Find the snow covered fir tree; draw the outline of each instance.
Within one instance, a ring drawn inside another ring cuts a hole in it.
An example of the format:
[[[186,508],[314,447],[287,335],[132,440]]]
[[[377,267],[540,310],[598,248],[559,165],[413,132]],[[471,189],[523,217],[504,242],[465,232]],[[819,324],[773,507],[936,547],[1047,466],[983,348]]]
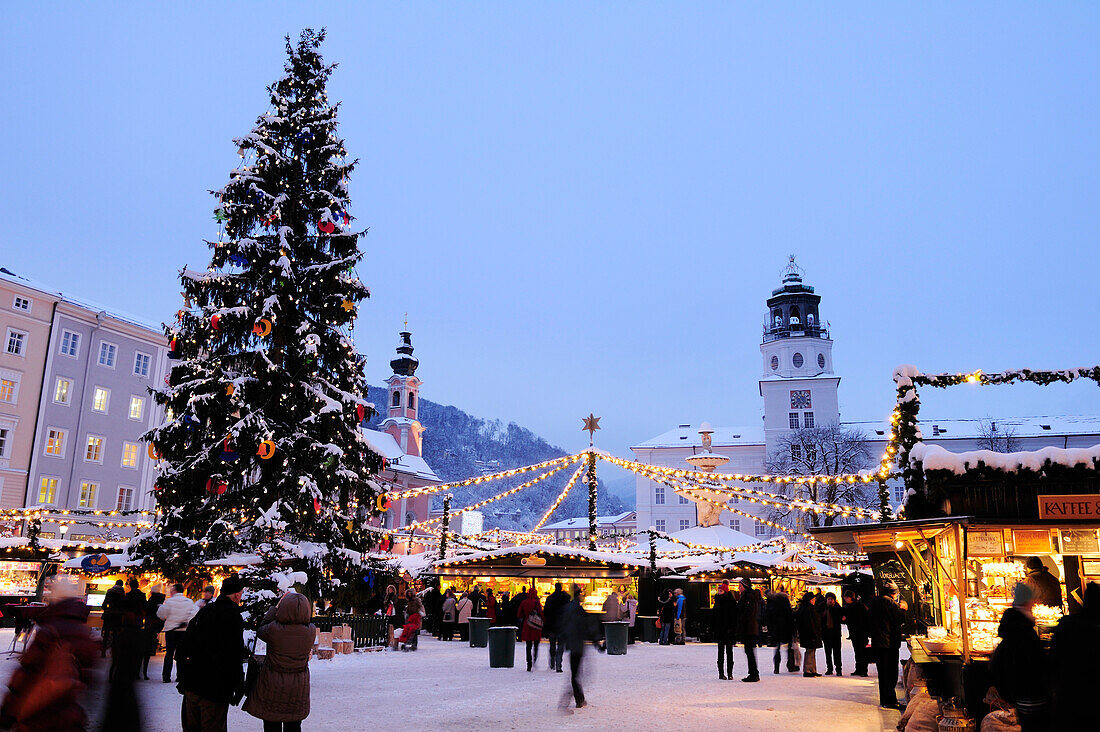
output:
[[[305,30],[294,45],[288,36],[285,74],[269,87],[270,107],[249,134],[235,141],[242,163],[230,173],[230,183],[214,193],[220,230],[206,271],[182,270],[184,305],[167,331],[173,364],[165,385],[153,394],[167,418],[146,436],[160,469],[155,488],[159,511],[156,527],[133,550],[145,567],[175,578],[191,577],[204,562],[237,553],[259,553],[265,562],[250,573],[254,599],[261,600],[278,584],[309,578],[304,589],[315,596],[334,592],[341,581],[366,571],[359,559],[373,539],[363,528],[372,511],[378,489],[373,479],[381,460],[367,449],[358,426],[371,413],[361,356],[354,350],[352,331],[360,302],[370,294],[356,274],[361,235],[349,212],[348,179],[354,168],[337,133],[337,107],[327,99],[325,85],[335,66],[325,64],[319,52],[325,33]]]

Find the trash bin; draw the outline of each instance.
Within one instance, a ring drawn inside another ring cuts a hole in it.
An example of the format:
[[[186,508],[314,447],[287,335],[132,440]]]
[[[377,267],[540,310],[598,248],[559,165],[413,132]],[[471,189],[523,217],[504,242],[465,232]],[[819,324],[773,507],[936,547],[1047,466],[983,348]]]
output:
[[[643,616],[639,615],[635,617],[638,628],[638,634],[642,641],[646,643],[656,643],[659,639],[659,634],[656,626],[657,616]]]
[[[499,626],[488,629],[489,664],[491,668],[510,668],[514,667],[517,628],[512,626]]]
[[[469,631],[469,647],[486,647],[488,643],[488,632],[491,621],[488,617],[471,617],[468,619]]]
[[[605,634],[606,644],[606,651],[608,655],[625,655],[627,652],[627,643],[629,623],[625,621],[603,622]]]

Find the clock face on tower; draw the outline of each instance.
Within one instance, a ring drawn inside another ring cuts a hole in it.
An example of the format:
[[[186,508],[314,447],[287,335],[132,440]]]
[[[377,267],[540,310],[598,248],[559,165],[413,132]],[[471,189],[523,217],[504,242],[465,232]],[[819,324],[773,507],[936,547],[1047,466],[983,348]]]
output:
[[[812,408],[811,399],[811,394],[810,390],[792,390],[790,393],[790,401],[791,409],[808,409]]]

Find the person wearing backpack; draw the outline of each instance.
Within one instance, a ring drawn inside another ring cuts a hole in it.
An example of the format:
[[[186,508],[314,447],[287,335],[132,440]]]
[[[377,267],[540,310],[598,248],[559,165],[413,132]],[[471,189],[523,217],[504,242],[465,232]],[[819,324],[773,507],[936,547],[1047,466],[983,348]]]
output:
[[[242,614],[239,606],[245,585],[236,573],[223,580],[220,593],[216,600],[202,608],[190,622],[181,645],[177,650],[177,670],[178,688],[184,695],[181,713],[183,732],[225,732],[229,705],[239,703],[244,690],[244,675],[243,664],[248,655],[243,636],[244,626]]]
[[[520,639],[526,642],[526,649],[527,671],[532,672],[533,664],[537,661],[538,651],[541,640],[544,623],[543,616],[543,609],[538,597],[535,586],[533,582],[526,596],[520,604],[518,609],[517,618],[521,627]]]

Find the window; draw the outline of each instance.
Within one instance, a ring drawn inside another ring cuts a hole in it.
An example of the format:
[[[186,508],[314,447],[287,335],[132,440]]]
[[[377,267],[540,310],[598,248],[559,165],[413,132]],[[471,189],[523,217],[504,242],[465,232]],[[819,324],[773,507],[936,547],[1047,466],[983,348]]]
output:
[[[729,519],[729,528],[736,531],[740,531],[740,519]]]
[[[25,311],[30,311],[31,307],[31,301],[27,298],[17,295],[15,295],[13,303],[13,309]]]
[[[401,400],[400,392],[394,391],[392,395],[391,406],[394,407],[400,407],[400,398]]]
[[[61,457],[64,455],[64,445],[67,431],[55,428],[49,428],[47,431],[47,442],[45,450],[46,454]]]
[[[133,510],[133,506],[134,488],[127,486],[119,486],[117,504],[116,510],[121,511],[126,511]]]
[[[679,522],[679,528],[681,531],[686,530],[690,527],[690,519],[681,519]]]
[[[129,418],[133,420],[141,420],[143,415],[145,398],[137,396],[131,396],[129,411]]]
[[[11,403],[15,402],[17,382],[14,378],[0,378],[0,401]]]
[[[135,354],[134,370],[134,374],[144,378],[149,376],[150,365],[151,359],[150,355],[139,352]]]
[[[814,427],[814,417],[813,412],[805,412],[803,415],[803,427],[808,429]]]
[[[415,409],[416,403],[416,395],[411,392],[408,395],[408,409]]]
[[[684,505],[689,504],[690,502],[688,498],[682,495],[678,494],[679,502],[679,504]]]
[[[793,356],[792,359],[793,366],[796,368],[801,368],[804,363],[804,358],[801,353],[796,352]]]
[[[11,430],[6,428],[0,428],[0,459],[7,458],[9,453],[9,449],[11,442]]]
[[[793,444],[790,446],[791,458],[794,460],[800,460],[802,456],[801,446],[797,444]]]
[[[758,537],[767,536],[771,536],[771,530],[768,525],[758,521],[759,522],[755,522],[754,535]]]
[[[898,483],[893,488],[894,501],[898,503],[902,502],[904,500],[906,491],[904,483]]]
[[[77,357],[79,349],[80,335],[74,332],[67,330],[63,332],[61,344],[61,353],[71,357]]]
[[[665,504],[665,490],[664,486],[657,485],[654,490],[654,505],[661,505]]]
[[[138,463],[139,447],[136,443],[124,442],[121,465],[127,468],[136,468]]]
[[[6,353],[19,356],[24,356],[26,344],[27,333],[10,328],[7,330]]]
[[[790,429],[799,429],[799,415],[796,411],[792,413],[789,413],[789,425]]]
[[[103,387],[96,386],[93,393],[92,410],[98,412],[106,414],[108,409],[110,390]]]
[[[55,384],[54,403],[65,404],[69,404],[72,381],[66,378],[58,377]]]
[[[101,342],[98,361],[99,365],[114,369],[117,355],[117,346],[106,342]]]
[[[87,439],[85,461],[90,462],[102,462],[103,443],[104,439],[101,437],[93,435],[88,435]]]
[[[770,362],[770,366],[773,371],[778,369],[779,365],[779,360],[777,355],[773,355]]]
[[[790,390],[790,409],[811,409],[812,407],[810,390]]]
[[[40,481],[38,500],[38,504],[53,504],[55,499],[58,479],[51,477],[42,477]]]
[[[93,482],[83,481],[80,487],[80,495],[78,505],[79,508],[95,508],[96,495],[99,484]]]
[[[665,532],[666,528],[666,521],[663,519],[656,519],[654,527],[656,531]]]
[[[819,353],[817,357],[817,361],[819,368],[824,369],[826,365],[826,360],[823,354]]]

